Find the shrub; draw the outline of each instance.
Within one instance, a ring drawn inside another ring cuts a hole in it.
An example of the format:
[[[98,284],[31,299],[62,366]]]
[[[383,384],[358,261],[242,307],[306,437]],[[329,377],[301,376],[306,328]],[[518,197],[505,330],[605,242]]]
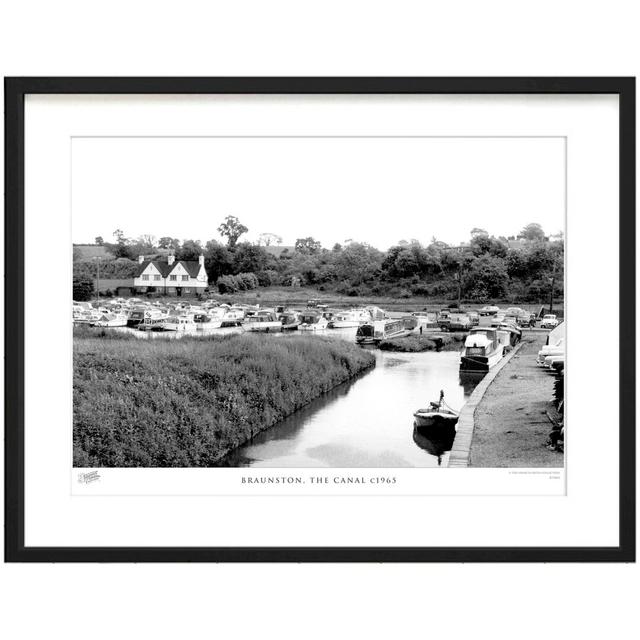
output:
[[[73,300],[78,301],[88,301],[92,298],[94,291],[94,284],[92,279],[87,277],[74,277],[73,282]]]
[[[370,353],[342,340],[316,336],[259,336],[247,335],[187,337],[177,340],[124,338],[119,334],[84,327],[74,332],[74,465],[114,467],[201,467],[214,465],[228,452],[302,407],[318,396],[375,364],[375,357]]]

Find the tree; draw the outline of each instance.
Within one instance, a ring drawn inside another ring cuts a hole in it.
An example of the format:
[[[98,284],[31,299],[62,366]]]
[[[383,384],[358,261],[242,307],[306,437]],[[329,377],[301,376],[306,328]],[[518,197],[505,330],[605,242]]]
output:
[[[233,256],[225,246],[214,240],[211,240],[206,243],[204,252],[205,260],[205,268],[208,274],[209,282],[214,283],[222,276],[232,273],[233,269]]]
[[[240,222],[237,217],[229,215],[225,219],[217,229],[220,235],[227,238],[227,246],[231,248],[235,247],[240,236],[249,231],[248,228]]]
[[[258,244],[260,245],[269,246],[273,244],[282,245],[282,237],[276,234],[272,233],[265,232],[260,234],[258,238]]]
[[[489,254],[504,258],[507,254],[508,250],[508,245],[492,236],[490,237],[484,234],[477,234],[471,239],[470,246],[475,255]]]
[[[311,237],[297,239],[295,243],[295,250],[301,253],[315,254],[322,248],[320,242]]]
[[[542,241],[546,240],[545,234],[540,224],[536,223],[530,223],[523,228],[518,236],[520,238],[530,241]]]
[[[173,250],[175,253],[180,247],[180,240],[176,238],[166,236],[160,238],[158,242],[158,248]]]
[[[144,250],[152,251],[156,249],[156,240],[155,236],[147,234],[143,234],[138,238],[137,243],[146,249]]]
[[[102,236],[97,236],[95,239],[95,244],[100,246],[104,245],[104,240]]]
[[[87,277],[73,277],[73,301],[89,301],[93,295],[94,291],[94,284],[92,279]]]
[[[176,253],[176,259],[181,260],[187,260],[189,261],[198,260],[203,251],[200,241],[196,240],[184,240],[183,244]]]
[[[468,297],[481,301],[485,301],[503,298],[507,290],[508,278],[504,260],[497,257],[486,254],[474,259],[469,269],[465,274],[463,285]]]
[[[478,236],[489,236],[488,232],[484,229],[475,227],[471,231],[471,237],[474,238]]]
[[[246,272],[258,272],[266,269],[276,261],[263,247],[245,242],[238,244],[233,254],[233,269],[235,273]]]

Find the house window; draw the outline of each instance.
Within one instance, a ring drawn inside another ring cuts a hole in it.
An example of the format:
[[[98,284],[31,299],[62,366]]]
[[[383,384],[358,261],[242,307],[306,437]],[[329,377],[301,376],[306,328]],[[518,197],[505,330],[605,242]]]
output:
[[[147,274],[143,274],[142,276],[142,280],[144,281],[148,281],[149,279],[149,275]]]
[[[161,280],[161,276],[156,274],[153,279],[155,280],[153,281],[159,281]]]
[[[182,275],[182,281],[187,281],[189,280],[189,276],[187,275]]]
[[[172,281],[176,281],[177,279],[177,275],[170,275],[170,280]]]

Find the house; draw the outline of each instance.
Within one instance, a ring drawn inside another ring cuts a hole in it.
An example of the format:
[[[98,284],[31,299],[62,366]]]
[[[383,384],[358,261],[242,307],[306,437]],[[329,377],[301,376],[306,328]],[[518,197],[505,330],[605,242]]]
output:
[[[159,293],[178,296],[199,294],[204,292],[208,285],[208,277],[204,264],[204,256],[201,254],[198,261],[175,260],[175,255],[168,255],[166,260],[145,260],[144,256],[138,256],[138,269],[135,275],[133,284],[137,293]]]

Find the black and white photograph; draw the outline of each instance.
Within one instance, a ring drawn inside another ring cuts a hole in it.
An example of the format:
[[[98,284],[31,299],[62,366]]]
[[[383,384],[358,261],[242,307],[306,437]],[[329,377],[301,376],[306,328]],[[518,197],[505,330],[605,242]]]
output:
[[[161,467],[370,468],[565,468],[565,300],[566,139],[562,136],[317,136],[76,136],[71,141],[71,229],[73,261],[73,466],[79,468]]]

